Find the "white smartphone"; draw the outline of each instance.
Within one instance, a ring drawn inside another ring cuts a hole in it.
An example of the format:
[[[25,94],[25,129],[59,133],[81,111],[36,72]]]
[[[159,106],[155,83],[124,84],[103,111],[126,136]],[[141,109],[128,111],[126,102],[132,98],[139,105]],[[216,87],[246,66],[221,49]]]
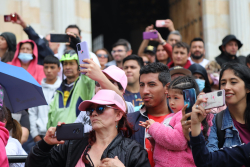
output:
[[[201,106],[205,109],[208,109],[220,107],[225,105],[225,90],[218,90],[220,91],[216,91],[209,93],[207,93],[203,95],[199,95],[203,98],[207,98],[207,102],[205,103],[203,102],[199,105]]]

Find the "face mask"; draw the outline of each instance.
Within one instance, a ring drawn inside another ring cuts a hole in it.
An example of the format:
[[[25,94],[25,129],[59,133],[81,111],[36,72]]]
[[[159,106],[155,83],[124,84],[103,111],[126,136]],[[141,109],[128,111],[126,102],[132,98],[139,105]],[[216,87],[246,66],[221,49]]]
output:
[[[33,55],[29,53],[19,53],[18,58],[19,58],[21,62],[25,63],[25,64],[31,61],[32,59],[33,61]]]
[[[197,79],[195,79],[195,80],[198,85],[200,91],[202,91],[204,89],[205,85],[205,80]]]

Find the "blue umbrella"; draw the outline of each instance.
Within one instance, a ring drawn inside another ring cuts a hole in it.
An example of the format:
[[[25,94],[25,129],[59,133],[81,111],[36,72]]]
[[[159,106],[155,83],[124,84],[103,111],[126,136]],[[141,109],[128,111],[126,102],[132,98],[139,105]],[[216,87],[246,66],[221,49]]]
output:
[[[47,103],[44,96],[41,85],[33,78],[33,76],[28,73],[24,68],[11,65],[1,62],[0,63],[0,85],[2,85],[4,94],[4,103],[10,110],[10,111],[14,113],[28,108],[43,105],[47,105]]]

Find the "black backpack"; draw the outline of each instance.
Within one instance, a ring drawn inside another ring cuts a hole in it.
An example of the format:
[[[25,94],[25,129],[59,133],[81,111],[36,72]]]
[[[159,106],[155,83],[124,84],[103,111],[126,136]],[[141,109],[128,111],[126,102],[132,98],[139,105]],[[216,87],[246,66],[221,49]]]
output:
[[[217,114],[216,113],[215,120],[215,121],[217,129],[218,144],[218,148],[222,148],[224,144],[225,140],[225,131],[223,130],[221,130],[223,117],[223,113],[226,111],[224,110],[222,111]]]

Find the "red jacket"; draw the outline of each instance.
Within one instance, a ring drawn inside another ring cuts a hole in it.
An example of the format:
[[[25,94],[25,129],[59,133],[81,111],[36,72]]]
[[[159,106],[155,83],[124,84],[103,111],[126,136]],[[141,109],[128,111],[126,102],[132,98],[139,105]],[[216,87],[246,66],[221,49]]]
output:
[[[34,47],[33,52],[34,59],[32,60],[31,61],[27,70],[36,80],[40,85],[42,80],[45,76],[43,69],[43,67],[44,66],[36,64],[38,63],[38,51],[37,46],[34,41],[30,40],[24,40],[20,42],[17,45],[16,51],[13,60],[10,62],[7,63],[16,66],[21,67],[21,63],[18,57],[20,48],[20,44],[23,43],[29,42],[33,43]]]
[[[5,147],[7,144],[9,137],[9,131],[5,128],[5,124],[2,122],[0,122],[0,151],[1,149],[0,154],[0,166],[3,167],[9,167],[8,159],[6,153]]]
[[[189,61],[188,59],[186,63],[183,67],[183,68],[188,69],[191,65],[190,59]],[[166,65],[170,68],[173,67],[174,67],[174,62],[172,60],[171,62]]]

